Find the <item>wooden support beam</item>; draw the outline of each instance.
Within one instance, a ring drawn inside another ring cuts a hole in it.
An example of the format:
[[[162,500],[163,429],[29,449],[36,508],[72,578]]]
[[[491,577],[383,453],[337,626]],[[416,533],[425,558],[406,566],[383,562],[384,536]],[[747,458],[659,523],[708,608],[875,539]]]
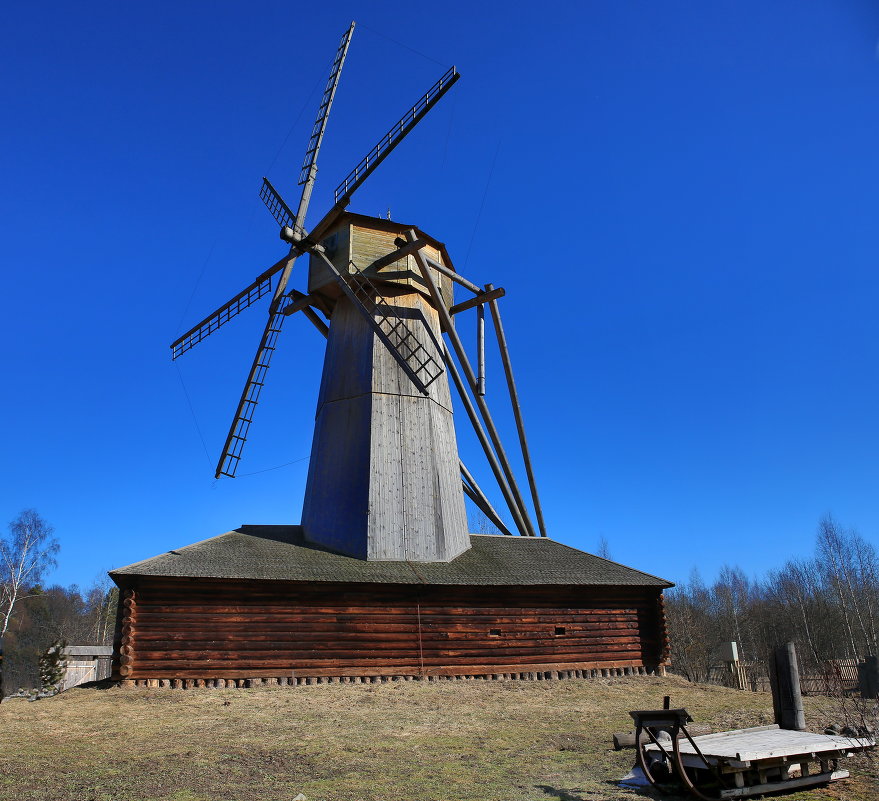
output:
[[[532,536],[536,535],[507,457],[484,398],[477,393],[477,380],[463,346],[437,288],[424,255],[419,251],[414,254],[424,280],[439,314],[445,330],[454,348],[457,357],[464,371],[469,385],[475,396],[475,400],[511,491],[528,535]],[[410,229],[405,236],[411,241],[417,238],[414,230]]]
[[[526,471],[535,511],[541,536],[547,536],[542,510],[538,494],[519,401],[513,374],[509,351],[500,315],[499,305],[496,300],[491,300],[489,303],[506,377]],[[486,284],[486,290],[491,291],[492,284]]]
[[[356,310],[360,313],[389,352],[410,379],[415,387],[424,395],[428,396],[429,392],[424,384],[400,352],[391,341],[388,335],[376,321],[371,311],[366,308],[362,301],[355,293],[331,260],[327,257],[323,247],[315,247],[313,251],[324,263],[342,291],[349,299]]]
[[[462,489],[464,493],[485,516],[493,523],[488,513],[487,507],[485,507],[481,499],[467,483],[466,481],[462,479]]]
[[[482,290],[476,285],[461,276],[457,273],[429,257],[423,256],[424,261],[431,267],[452,280],[468,289],[476,294],[480,294]]]
[[[283,315],[288,316],[298,311],[302,312],[324,337],[328,336],[329,328],[320,318],[311,307],[319,302],[318,297],[314,294],[306,295],[294,289],[290,294],[295,298],[294,302],[283,309]]]
[[[327,325],[323,322],[312,308],[307,307],[302,310],[305,316],[324,337],[328,337],[329,329]]]
[[[505,289],[501,287],[490,291],[482,292],[478,295],[461,303],[455,305],[449,308],[449,314],[453,316],[458,313],[474,307],[479,306],[492,300],[505,296]]]
[[[486,392],[485,383],[485,320],[484,305],[480,304],[477,309],[477,386],[476,391],[479,396],[485,396]]]
[[[443,357],[448,371],[458,392],[468,416],[481,445],[518,530],[524,536],[528,536],[528,532],[505,478],[504,474],[486,435],[452,358],[447,349],[443,346]]]
[[[317,303],[317,295],[314,293],[307,295],[296,290],[294,290],[289,294],[296,299],[283,308],[283,314],[288,316],[300,311]]]
[[[503,534],[512,536],[512,534],[504,524],[486,496],[462,461],[459,460],[459,464],[460,470],[463,480],[464,491],[478,507]]]
[[[403,246],[380,258],[370,264],[367,269],[372,269],[379,270],[396,262],[421,249],[429,244],[426,240],[417,240],[408,242]]]
[[[203,336],[218,328],[226,321],[243,309],[252,304],[248,300],[245,305],[241,305],[250,293],[259,288],[261,284],[270,279],[278,272],[286,267],[289,257],[285,256],[274,265],[262,273],[247,287],[175,340],[171,345],[172,352],[177,352],[178,347],[187,339],[198,332],[203,327],[209,330]],[[239,303],[239,308],[235,311],[230,311]]]

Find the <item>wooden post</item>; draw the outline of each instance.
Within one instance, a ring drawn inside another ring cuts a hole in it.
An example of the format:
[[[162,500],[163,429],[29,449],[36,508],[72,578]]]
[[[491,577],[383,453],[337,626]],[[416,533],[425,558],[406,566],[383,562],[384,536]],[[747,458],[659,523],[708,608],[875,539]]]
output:
[[[455,282],[468,289],[478,296],[483,291],[476,285],[463,277],[459,274],[430,258],[421,254],[429,266]]]
[[[446,366],[456,388],[475,431],[497,482],[507,504],[517,528],[522,536],[528,536],[528,530],[525,526],[519,509],[515,502],[494,452],[483,428],[452,358],[446,347],[442,346],[442,353]]]
[[[477,306],[477,394],[483,397],[486,393],[485,382],[485,322],[484,305]]]
[[[795,644],[790,641],[783,646],[776,647],[770,667],[773,704],[776,723],[783,729],[802,731],[806,729]]]
[[[860,692],[863,698],[875,698],[879,697],[879,657],[874,655],[867,656],[865,662],[858,664],[858,680]]]
[[[414,257],[442,322],[443,327],[455,351],[470,388],[474,393],[476,403],[488,434],[491,440],[524,525],[526,535],[537,536],[534,529],[494,423],[484,399],[477,391],[478,387],[476,376],[453,324],[442,298],[430,273],[428,265],[421,251],[416,251]],[[413,228],[406,235],[409,242],[417,238]],[[447,363],[452,361],[448,358]]]
[[[538,494],[525,432],[518,395],[514,379],[508,347],[500,315],[499,305],[493,298],[489,303],[507,381],[512,406],[527,476],[541,536],[547,536],[542,510]],[[485,284],[487,292],[493,291],[493,284]]]
[[[328,327],[309,306],[302,310],[304,315],[325,338],[328,337],[329,331]]]
[[[513,535],[502,521],[499,515],[462,461],[459,458],[459,465],[465,492],[504,535]],[[471,491],[473,495],[469,494]]]

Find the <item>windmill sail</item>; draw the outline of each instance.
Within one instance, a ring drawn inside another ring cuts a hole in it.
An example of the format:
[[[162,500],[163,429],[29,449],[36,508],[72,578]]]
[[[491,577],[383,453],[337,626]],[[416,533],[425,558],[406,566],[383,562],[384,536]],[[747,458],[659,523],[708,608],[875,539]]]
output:
[[[260,196],[269,211],[281,227],[293,227],[296,222],[296,218],[292,211],[268,179],[264,177],[262,186],[260,192]]]
[[[271,291],[271,279],[278,272],[284,268],[288,260],[286,256],[255,279],[251,284],[213,312],[171,344],[172,360],[174,360],[193,347],[249,306]]]
[[[223,475],[229,477],[235,476],[242,452],[259,399],[281,327],[285,318],[283,309],[279,307],[270,316],[258,348],[242,395],[215,472],[216,479]]]
[[[346,204],[353,193],[368,177],[442,97],[461,76],[453,65],[401,118],[377,143],[338,186],[335,191],[335,201],[337,205]]]
[[[215,476],[235,477],[236,472],[276,345],[285,318],[284,309],[285,292],[298,252],[294,246],[286,259],[271,302],[268,319],[216,469]],[[316,175],[316,160],[354,27],[352,22],[339,45],[307,149],[300,184],[304,184],[296,216],[265,177],[260,195],[279,224],[302,232]]]
[[[329,78],[322,99],[309,141],[298,181],[299,185],[304,185],[312,176],[312,168],[315,164],[324,134],[329,114],[335,94],[339,79],[355,25],[353,21],[349,28],[343,36],[336,53]]]

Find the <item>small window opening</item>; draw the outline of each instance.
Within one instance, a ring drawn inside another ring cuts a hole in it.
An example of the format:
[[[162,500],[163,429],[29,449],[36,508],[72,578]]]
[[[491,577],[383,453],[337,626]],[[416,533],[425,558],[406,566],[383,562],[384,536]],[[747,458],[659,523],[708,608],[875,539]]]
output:
[[[555,635],[557,636],[561,636],[566,634],[566,627],[562,626],[556,626],[555,629]]]
[[[501,634],[501,630],[499,629],[490,629],[489,632],[489,636],[500,636]]]

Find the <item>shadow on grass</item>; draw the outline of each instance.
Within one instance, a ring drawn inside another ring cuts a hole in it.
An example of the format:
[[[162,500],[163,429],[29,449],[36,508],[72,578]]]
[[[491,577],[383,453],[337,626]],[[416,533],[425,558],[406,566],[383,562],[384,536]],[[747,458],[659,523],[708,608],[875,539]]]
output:
[[[85,682],[76,686],[77,689],[106,690],[119,686],[119,681],[107,678],[101,680]]]
[[[547,785],[535,785],[535,788],[541,790],[551,798],[560,801],[593,801],[595,795],[586,795],[587,791],[577,788],[558,788]],[[661,792],[651,787],[637,787],[631,786],[624,788],[636,796],[652,799],[663,799],[663,801],[673,801],[686,798],[670,787],[665,789],[669,792]],[[619,781],[609,780],[602,783],[615,789],[620,789]]]
[[[580,794],[585,791],[575,788],[568,789],[556,788],[546,785],[535,785],[536,789],[542,790],[546,794],[559,801],[587,801],[586,797]]]

